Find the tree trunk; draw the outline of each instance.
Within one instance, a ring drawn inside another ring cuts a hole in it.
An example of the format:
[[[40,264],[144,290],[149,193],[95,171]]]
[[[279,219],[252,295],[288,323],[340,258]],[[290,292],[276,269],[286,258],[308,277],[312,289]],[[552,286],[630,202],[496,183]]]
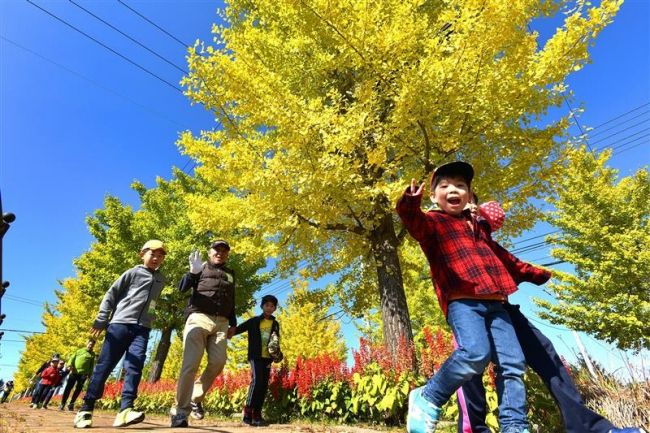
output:
[[[162,334],[157,347],[155,356],[151,366],[148,382],[156,382],[160,379],[164,365],[166,359],[171,345],[171,338],[174,327],[169,327],[162,330]]]
[[[383,327],[383,340],[385,345],[390,351],[394,360],[396,360],[400,343],[411,346],[413,342],[413,336],[403,283],[401,268],[398,253],[398,241],[395,231],[392,215],[388,213],[383,216],[381,223],[371,234],[372,251],[377,271]]]

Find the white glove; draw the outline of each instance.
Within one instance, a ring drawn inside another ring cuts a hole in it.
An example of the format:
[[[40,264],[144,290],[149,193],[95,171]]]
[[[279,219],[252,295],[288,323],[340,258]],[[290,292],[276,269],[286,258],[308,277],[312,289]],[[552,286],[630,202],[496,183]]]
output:
[[[202,270],[202,262],[200,254],[198,250],[196,250],[190,254],[189,257],[190,273],[195,274],[199,274]]]

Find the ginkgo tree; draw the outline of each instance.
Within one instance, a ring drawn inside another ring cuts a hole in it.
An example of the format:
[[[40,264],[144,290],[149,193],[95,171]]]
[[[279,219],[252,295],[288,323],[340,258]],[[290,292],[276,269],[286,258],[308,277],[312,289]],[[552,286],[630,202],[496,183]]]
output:
[[[334,300],[329,290],[310,290],[307,281],[300,279],[293,282],[293,291],[277,315],[281,328],[281,349],[289,366],[293,366],[298,357],[305,359],[315,358],[319,355],[335,353],[340,359],[344,359],[346,354],[346,347],[341,330],[341,325],[336,319],[337,313],[329,311],[334,307]]]
[[[394,202],[412,178],[425,179],[438,163],[459,158],[472,162],[478,175],[475,184],[480,196],[498,199],[510,212],[504,235],[530,227],[540,215],[527,200],[546,193],[551,172],[557,178],[558,154],[567,125],[567,117],[543,122],[550,107],[559,106],[568,94],[564,79],[589,61],[588,48],[602,29],[613,20],[621,1],[602,0],[597,7],[583,1],[503,0],[230,0],[222,12],[223,24],[214,26],[214,43],[199,43],[188,51],[189,74],[183,81],[188,98],[212,111],[220,127],[197,134],[184,133],[177,144],[200,163],[197,172],[214,186],[227,186],[233,194],[211,202],[197,194],[187,197],[192,221],[211,231],[230,226],[249,236],[242,248],[278,257],[278,270],[286,272],[301,264],[314,277],[333,272],[345,277],[363,276],[363,287],[355,287],[355,296],[378,300],[373,306],[381,311],[384,341],[394,353],[400,338],[413,338],[398,252],[404,233],[394,214]],[[565,23],[541,44],[539,34],[530,28],[531,21],[565,13]]]
[[[606,165],[612,151],[595,155],[582,148],[569,151],[567,167],[573,175],[559,179],[558,193],[549,200],[555,209],[549,215],[549,222],[560,229],[559,233],[552,235],[549,240],[555,247],[550,252],[555,257],[574,266],[573,272],[554,272],[556,280],[549,285],[559,302],[551,302],[540,299],[536,302],[544,308],[539,316],[572,329],[590,333],[623,349],[650,349],[650,343],[650,236],[650,177],[647,167],[639,169],[631,176],[619,177],[619,173]]]

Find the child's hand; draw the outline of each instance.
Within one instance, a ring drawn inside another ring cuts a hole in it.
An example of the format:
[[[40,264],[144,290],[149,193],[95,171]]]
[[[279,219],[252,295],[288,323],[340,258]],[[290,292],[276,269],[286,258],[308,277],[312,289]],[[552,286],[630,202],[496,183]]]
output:
[[[417,183],[415,179],[416,178],[412,178],[410,188],[410,194],[414,196],[422,195],[424,189],[425,184],[426,183],[422,182],[419,187],[417,187]]]
[[[232,326],[230,326],[227,331],[227,339],[231,339],[235,334],[236,330],[236,327]]]
[[[201,273],[202,269],[202,263],[199,251],[197,250],[196,250],[191,253],[189,257],[190,273],[194,274],[198,274]]]

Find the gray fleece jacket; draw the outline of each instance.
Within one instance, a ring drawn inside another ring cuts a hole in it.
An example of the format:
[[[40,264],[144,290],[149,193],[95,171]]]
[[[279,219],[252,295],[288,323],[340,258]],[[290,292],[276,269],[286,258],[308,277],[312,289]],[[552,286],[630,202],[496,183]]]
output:
[[[137,324],[151,329],[153,318],[153,311],[164,285],[164,276],[159,270],[153,271],[142,265],[138,265],[126,271],[118,278],[105,295],[100,305],[99,312],[92,327],[100,329],[106,328],[109,323]]]

